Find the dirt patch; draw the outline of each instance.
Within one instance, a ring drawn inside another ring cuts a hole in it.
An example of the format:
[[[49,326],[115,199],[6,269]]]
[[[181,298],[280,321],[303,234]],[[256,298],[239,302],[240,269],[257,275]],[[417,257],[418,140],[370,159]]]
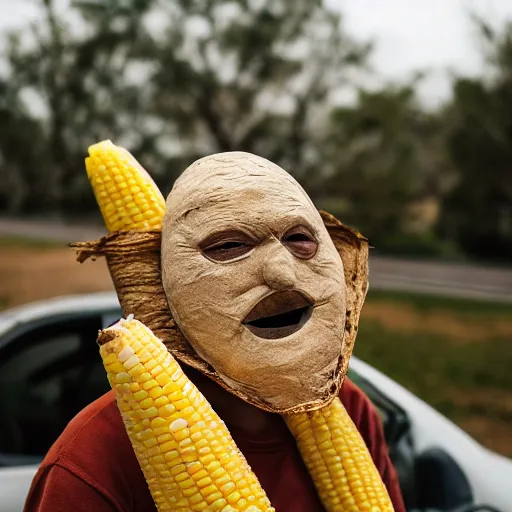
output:
[[[105,261],[100,259],[95,262],[90,261],[82,264],[77,263],[73,250],[67,248],[49,249],[33,249],[7,248],[3,247],[0,252],[0,296],[3,307],[10,307],[28,302],[62,295],[113,290],[112,282]]]
[[[468,389],[462,390],[458,388],[454,388],[446,390],[447,396],[455,405],[461,408],[473,410],[477,409],[482,411],[492,413],[494,415],[499,415],[505,418],[512,418],[512,390],[488,389]],[[512,444],[512,429],[510,429],[511,441]]]
[[[512,434],[510,426],[510,422],[496,419],[491,419],[479,416],[473,416],[457,422],[459,426],[477,440],[484,446],[491,450],[506,456],[512,457]]]
[[[452,312],[436,311],[419,311],[404,304],[379,302],[366,302],[362,312],[362,323],[366,319],[378,321],[383,327],[392,330],[415,332],[425,332],[449,337],[460,342],[467,342],[484,341],[490,338],[512,338],[512,313],[510,321],[502,319],[495,319],[489,320],[482,318],[472,321]]]

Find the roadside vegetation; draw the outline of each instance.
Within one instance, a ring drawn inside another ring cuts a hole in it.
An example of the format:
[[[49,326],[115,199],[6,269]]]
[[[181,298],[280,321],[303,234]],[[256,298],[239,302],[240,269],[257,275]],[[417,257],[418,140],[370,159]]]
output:
[[[486,446],[508,456],[512,456],[512,433],[510,426],[512,419],[512,305],[490,303],[407,294],[372,292],[368,297],[363,313],[354,354],[385,373],[454,421]]]

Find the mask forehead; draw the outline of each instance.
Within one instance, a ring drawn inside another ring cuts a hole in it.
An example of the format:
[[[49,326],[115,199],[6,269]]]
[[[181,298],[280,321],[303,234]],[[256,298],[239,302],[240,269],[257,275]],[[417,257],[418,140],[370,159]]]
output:
[[[280,167],[260,157],[242,152],[233,152],[205,157],[191,165],[176,182],[167,200],[166,215],[168,224],[178,222],[186,218],[195,225],[203,225],[205,220],[224,221],[239,221],[251,217],[253,221],[274,219],[278,216],[295,215],[302,215],[318,226],[322,225],[321,218],[309,197],[295,179]]]

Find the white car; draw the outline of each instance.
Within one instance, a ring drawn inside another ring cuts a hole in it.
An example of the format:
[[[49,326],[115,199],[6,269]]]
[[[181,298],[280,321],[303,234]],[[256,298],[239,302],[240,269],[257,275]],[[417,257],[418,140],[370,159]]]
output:
[[[80,410],[109,389],[95,340],[99,329],[106,327],[120,317],[120,306],[114,292],[57,298],[12,309],[0,314],[0,452],[0,512],[19,512],[22,508],[32,479],[43,456],[71,418]],[[381,413],[392,460],[398,472],[408,511],[472,512],[477,511],[512,512],[512,461],[486,449],[451,422],[401,386],[361,360],[352,357],[349,375],[367,394]]]

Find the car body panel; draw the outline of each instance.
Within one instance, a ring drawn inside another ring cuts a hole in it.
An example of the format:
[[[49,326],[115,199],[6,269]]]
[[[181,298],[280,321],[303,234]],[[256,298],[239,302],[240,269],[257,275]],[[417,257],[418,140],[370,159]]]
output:
[[[101,292],[82,295],[72,295],[54,298],[35,302],[25,305],[15,307],[0,313],[0,338],[17,327],[40,321],[45,319],[49,319],[55,316],[69,314],[78,314],[97,311],[99,313],[113,309],[120,308],[117,296],[111,292]]]
[[[502,512],[512,512],[512,460],[492,452],[485,448],[460,428],[423,401],[402,386],[371,366],[355,357],[351,361],[351,367],[407,412],[412,428],[412,436],[414,440],[416,453],[420,453],[430,448],[441,448],[451,455],[463,470],[471,485],[476,504],[491,504]]]
[[[37,464],[28,466],[0,468],[0,500],[1,504],[0,509],[3,512],[20,512],[23,508],[32,480],[37,470]]]

